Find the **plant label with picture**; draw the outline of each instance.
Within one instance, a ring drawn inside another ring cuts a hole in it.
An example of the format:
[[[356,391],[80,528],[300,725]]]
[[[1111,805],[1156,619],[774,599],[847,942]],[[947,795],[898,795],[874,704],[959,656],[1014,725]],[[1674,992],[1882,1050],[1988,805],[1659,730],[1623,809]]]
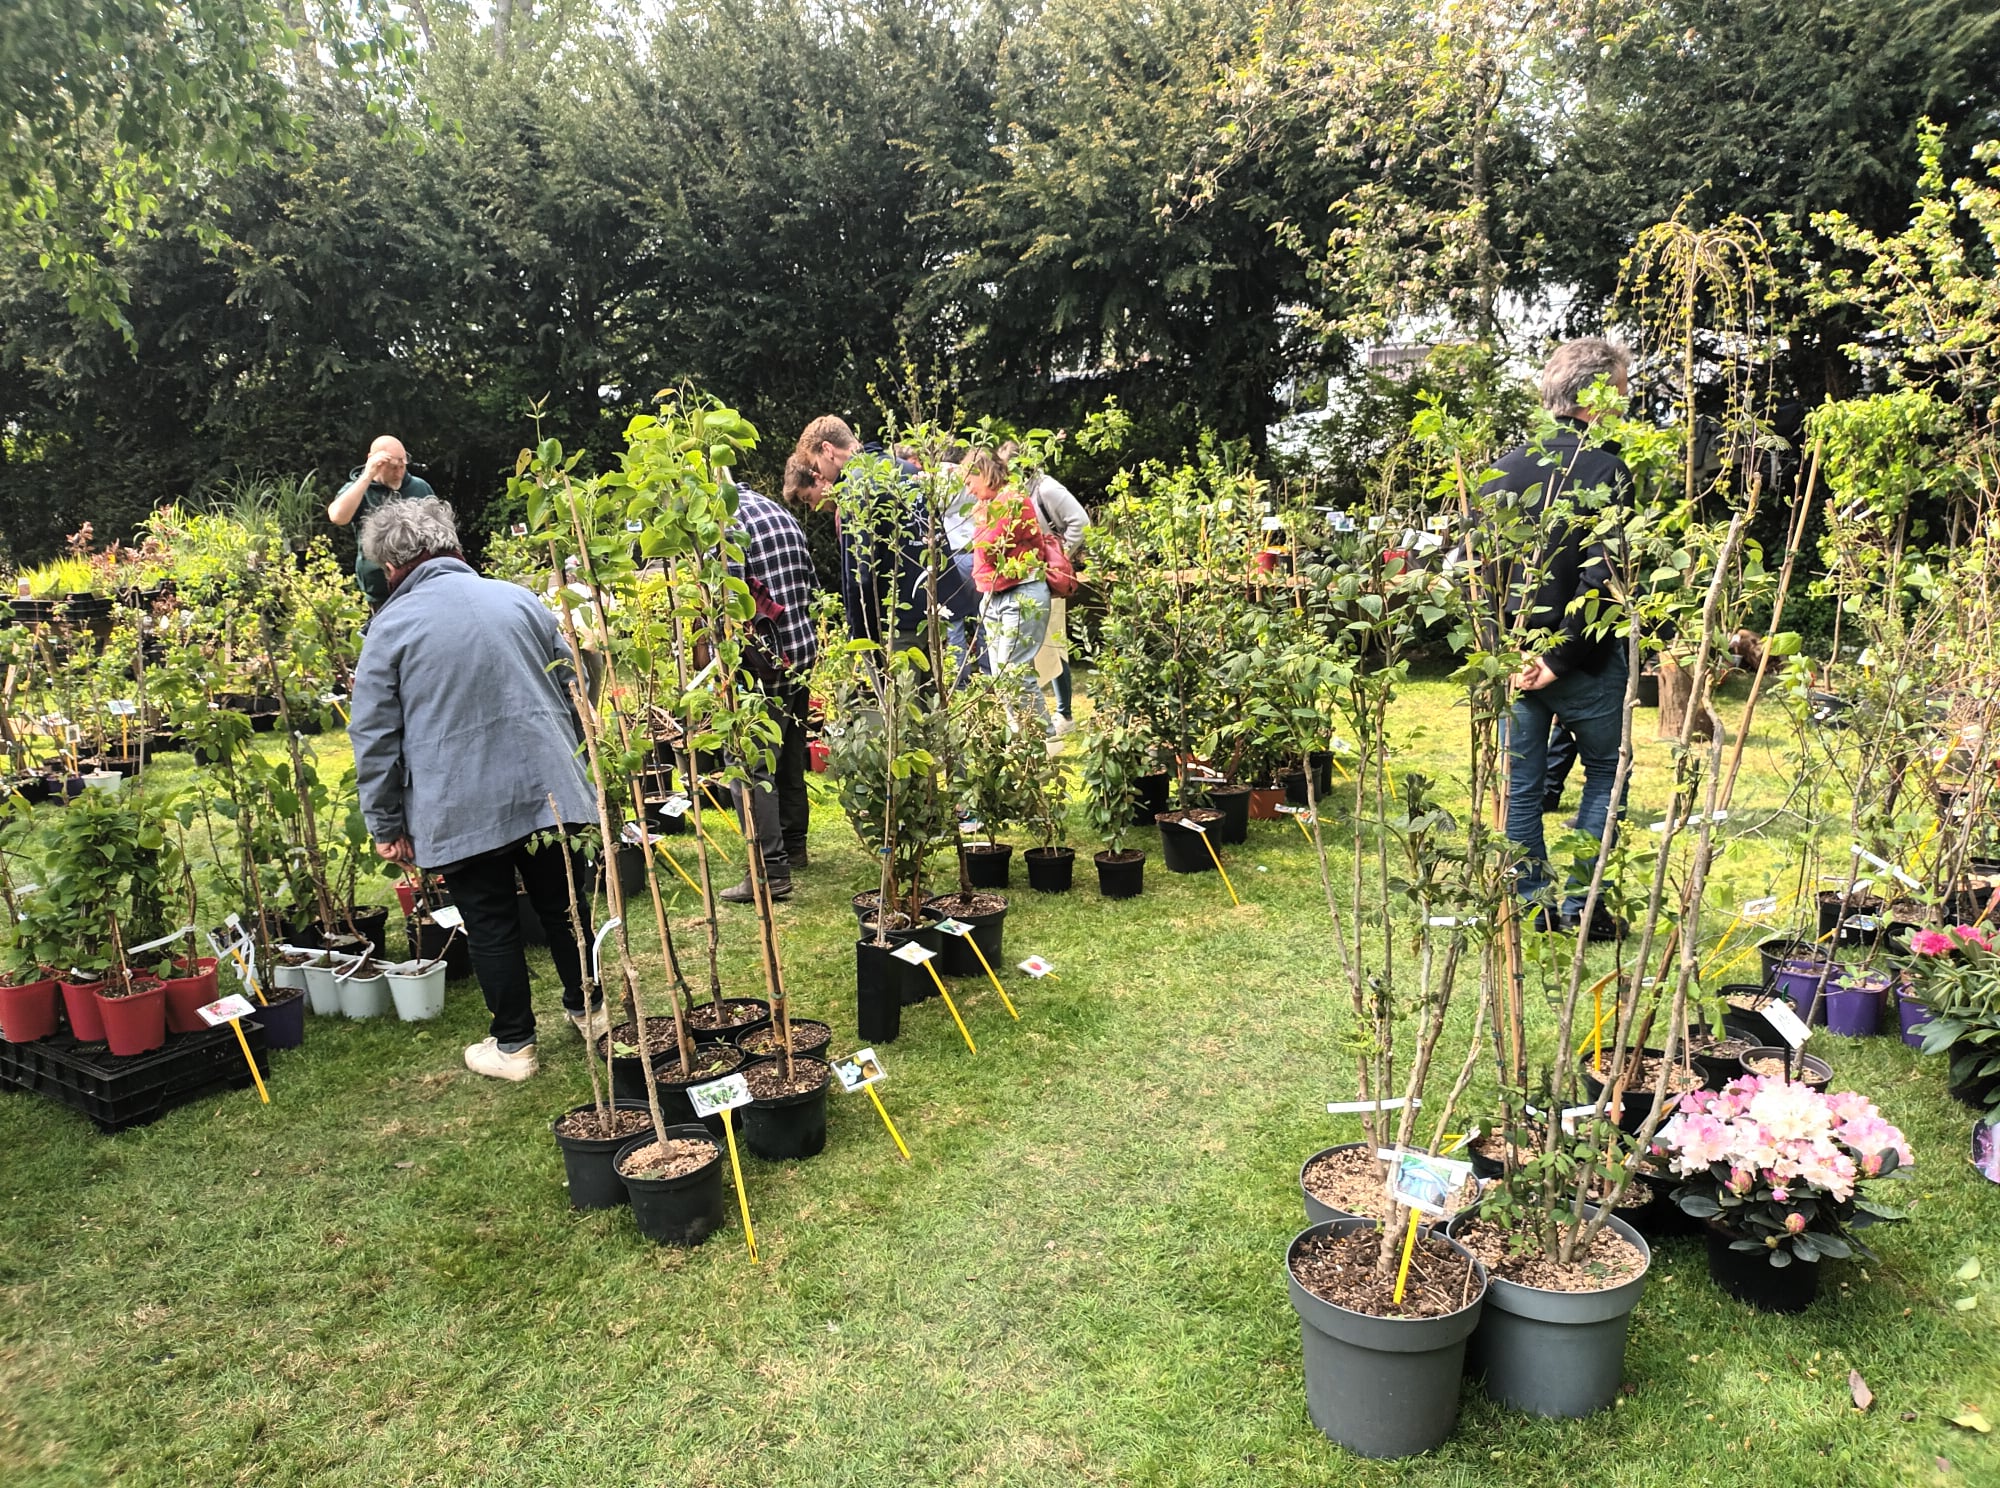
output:
[[[967,923],[951,918],[947,918],[935,923],[934,928],[943,933],[958,937],[963,937],[972,933],[972,927]]]
[[[704,1118],[749,1104],[753,1098],[743,1074],[734,1074],[705,1084],[687,1088],[687,1095],[697,1117]]]
[[[1764,919],[1775,913],[1778,907],[1778,900],[1774,895],[1762,898],[1746,901],[1742,907],[1741,916],[1747,919]]]
[[[630,519],[624,525],[624,530],[630,534],[642,534],[645,529],[644,521],[637,519]]]
[[[1794,1050],[1801,1048],[1809,1037],[1811,1030],[1798,1016],[1792,1007],[1780,998],[1764,1005],[1758,1010],[1761,1014]]]
[[[530,532],[526,523],[513,523],[510,528],[510,534],[517,538],[526,538]]]
[[[461,912],[456,906],[446,905],[432,909],[431,917],[435,925],[446,929],[463,929],[465,923]]]
[[[210,1027],[217,1027],[240,1018],[253,1015],[256,1009],[242,994],[232,994],[197,1009],[199,1015]]]
[[[1468,1183],[1473,1172],[1470,1162],[1419,1153],[1402,1152],[1396,1155],[1391,1187],[1392,1197],[1401,1204],[1434,1215],[1446,1215],[1449,1197]]]
[[[123,717],[136,715],[138,711],[136,703],[130,700],[114,699],[106,702],[105,706],[107,711],[113,715]]]
[[[841,1084],[843,1091],[849,1093],[864,1089],[882,1079],[885,1074],[875,1050],[871,1046],[858,1051],[845,1059],[836,1061],[832,1067]]]
[[[913,966],[920,966],[938,954],[915,941],[909,941],[894,951],[892,957]]]
[[[1019,969],[1033,977],[1038,979],[1052,974],[1054,970],[1053,965],[1040,956],[1032,956],[1019,963]]]
[[[659,805],[657,814],[661,817],[671,819],[680,817],[691,809],[692,801],[684,794],[677,793],[670,796]]]

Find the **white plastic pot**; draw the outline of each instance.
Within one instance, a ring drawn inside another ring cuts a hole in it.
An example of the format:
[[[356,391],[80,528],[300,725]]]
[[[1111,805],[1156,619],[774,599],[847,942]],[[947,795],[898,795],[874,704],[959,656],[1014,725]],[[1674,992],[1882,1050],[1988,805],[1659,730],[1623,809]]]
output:
[[[387,977],[379,972],[371,977],[353,976],[338,981],[340,1011],[349,1019],[359,1019],[384,1016],[390,1008],[390,991]]]
[[[302,975],[307,992],[310,1011],[316,1016],[338,1016],[342,1011],[340,993],[333,967],[322,959],[289,969]],[[280,975],[288,968],[279,968]]]
[[[404,1021],[422,1021],[437,1017],[442,1011],[445,997],[447,966],[441,958],[428,965],[424,970],[412,972],[392,970],[385,974],[398,1017]],[[403,963],[408,966],[422,963]]]

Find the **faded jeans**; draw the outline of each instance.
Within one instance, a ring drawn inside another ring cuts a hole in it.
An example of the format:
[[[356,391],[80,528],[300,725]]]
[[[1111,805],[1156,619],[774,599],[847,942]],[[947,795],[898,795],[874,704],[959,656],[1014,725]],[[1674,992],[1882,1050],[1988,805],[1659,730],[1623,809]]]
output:
[[[982,605],[982,631],[988,671],[997,677],[1014,679],[1026,718],[1047,728],[1047,703],[1034,667],[1034,658],[1045,641],[1050,618],[1050,597],[1046,581],[1036,579],[986,596]],[[1022,718],[1015,716],[1017,727]]]
[[[1543,814],[1551,722],[1559,718],[1573,737],[1585,774],[1578,814],[1578,831],[1600,840],[1610,807],[1622,732],[1622,714],[1627,675],[1625,652],[1615,647],[1598,674],[1572,673],[1539,690],[1517,693],[1510,718],[1503,720],[1503,742],[1512,754],[1506,837],[1526,852],[1516,881],[1517,892],[1525,899],[1534,899],[1549,887],[1549,872]],[[1565,915],[1581,914],[1594,861],[1594,854],[1566,885],[1560,911]]]

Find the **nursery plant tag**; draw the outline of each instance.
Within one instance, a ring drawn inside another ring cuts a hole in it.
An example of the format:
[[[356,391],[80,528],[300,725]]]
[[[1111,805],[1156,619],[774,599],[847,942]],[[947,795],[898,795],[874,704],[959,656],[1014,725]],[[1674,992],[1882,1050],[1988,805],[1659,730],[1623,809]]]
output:
[[[845,1093],[852,1093],[871,1085],[883,1078],[885,1073],[873,1047],[860,1050],[847,1058],[834,1062],[833,1069]]]
[[[1200,835],[1206,836],[1208,829],[1204,824],[1191,820],[1183,820],[1178,824]]]
[[[1401,1110],[1409,1102],[1403,1097],[1395,1097],[1378,1102],[1365,1100],[1333,1103],[1328,1103],[1325,1110],[1330,1114],[1357,1114],[1376,1110],[1389,1111]],[[1416,1102],[1417,1109],[1421,1109],[1422,1102],[1420,1098]]]
[[[235,1019],[255,1014],[255,1007],[242,994],[233,994],[199,1008],[198,1013],[209,1026],[218,1027]]]
[[[629,519],[624,525],[625,531],[631,534],[644,533],[644,521],[637,519]]]
[[[1019,963],[1019,969],[1038,979],[1055,974],[1053,966],[1040,956],[1032,956]]]
[[[1345,512],[1337,511],[1329,514],[1328,523],[1330,530],[1343,533],[1356,531],[1356,525],[1352,516]]]
[[[948,918],[935,923],[934,928],[942,932],[959,938],[971,934],[972,927],[965,923],[952,918]]]
[[[107,700],[105,705],[108,712],[116,716],[131,716],[136,714],[138,710],[136,703],[130,700],[118,699]]]
[[[464,923],[461,911],[455,906],[446,905],[432,909],[431,916],[435,925],[447,929],[463,929]]]
[[[1778,899],[1774,896],[1745,901],[1741,911],[1742,917],[1748,919],[1762,919],[1774,913],[1778,907]]]
[[[1469,1181],[1473,1169],[1469,1162],[1418,1153],[1404,1152],[1396,1155],[1391,1195],[1401,1204],[1435,1215],[1445,1215],[1448,1197]]]
[[[691,807],[691,800],[683,794],[676,793],[661,803],[657,813],[664,818],[677,818],[685,814]]]
[[[1873,931],[1881,927],[1879,918],[1869,915],[1857,915],[1845,918],[1841,923],[1844,928],[1849,928],[1860,931]]]
[[[1589,1115],[1595,1108],[1594,1102],[1565,1108],[1560,1114],[1559,1118],[1562,1129],[1567,1135],[1575,1135],[1575,1122],[1578,1117]]]
[[[745,1079],[741,1074],[734,1074],[700,1085],[687,1088],[687,1094],[697,1116],[703,1118],[749,1104],[753,1098]]]
[[[914,966],[919,966],[933,958],[937,953],[914,941],[909,941],[892,953],[893,958]]]
[[[1810,1035],[1810,1030],[1789,1004],[1780,999],[1765,1004],[1759,1011],[1795,1051],[1803,1045]]]
[[[1263,517],[1261,524],[1261,530],[1268,532],[1278,532],[1284,530],[1284,518],[1274,515]]]
[[[528,534],[529,529],[526,523],[514,523],[510,528],[511,535],[518,538],[525,538]]]

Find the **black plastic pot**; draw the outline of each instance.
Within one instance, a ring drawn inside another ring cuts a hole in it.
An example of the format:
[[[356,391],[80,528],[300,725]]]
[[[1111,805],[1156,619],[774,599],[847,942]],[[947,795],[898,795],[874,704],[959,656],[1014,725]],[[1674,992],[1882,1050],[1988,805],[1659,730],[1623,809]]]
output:
[[[1153,826],[1159,814],[1168,810],[1168,798],[1171,776],[1169,772],[1161,771],[1136,777],[1131,785],[1134,802],[1134,826]]]
[[[1214,829],[1218,845],[1239,845],[1246,842],[1252,787],[1245,785],[1225,784],[1211,787],[1209,793],[1213,806],[1222,813],[1221,819]]]
[[[1190,829],[1179,820],[1184,814],[1202,823],[1212,832],[1222,813],[1211,808],[1197,808],[1185,813],[1162,813],[1157,817],[1165,864],[1170,872],[1185,874],[1213,871],[1216,864],[1203,840],[1203,835]]]
[[[1673,1200],[1672,1195],[1683,1180],[1671,1174],[1640,1168],[1633,1179],[1649,1193],[1649,1203],[1636,1210],[1619,1210],[1619,1217],[1625,1219],[1643,1234],[1653,1239],[1694,1236],[1702,1233],[1703,1223],[1688,1215]]]
[[[266,1048],[271,1049],[289,1049],[301,1047],[304,1039],[307,998],[303,988],[274,987],[267,991],[267,1004],[257,1009],[256,1018],[265,1026]]]
[[[924,965],[892,960],[890,964],[897,969],[901,979],[901,994],[904,1005],[913,1005],[938,994],[936,983]],[[939,952],[946,937],[931,923],[919,927],[888,931],[892,950],[912,940],[933,952]],[[862,927],[864,938],[872,939],[872,925],[864,923]]]
[[[1026,850],[1023,855],[1027,868],[1030,888],[1043,893],[1068,893],[1072,887],[1075,850],[1068,846],[1049,848],[1034,848]]]
[[[965,849],[966,875],[968,886],[978,889],[1005,889],[1008,885],[1013,848],[1011,844],[996,843],[988,845],[970,844]]]
[[[1785,1314],[1803,1312],[1817,1296],[1821,1264],[1796,1260],[1784,1267],[1770,1265],[1768,1249],[1760,1243],[1752,1250],[1733,1250],[1733,1234],[1711,1223],[1705,1228],[1709,1276],[1726,1294],[1760,1311]]]
[[[387,907],[372,907],[365,909],[356,909],[352,916],[355,929],[368,938],[377,957],[387,959],[386,931],[389,914]]]
[[[1003,937],[1007,906],[1003,900],[1001,909],[986,913],[960,913],[953,917],[972,928],[970,937],[939,933],[940,952],[937,962],[941,976],[984,976],[986,968],[981,965],[980,956],[997,972],[1003,961]],[[941,896],[926,902],[926,912],[942,915],[944,911],[939,899],[951,896]],[[967,941],[976,942],[978,953]]]
[[[1277,778],[1278,785],[1284,790],[1288,804],[1300,807],[1309,807],[1306,770],[1302,768],[1280,772]]]
[[[1748,1038],[1758,1045],[1782,1042],[1782,1038],[1775,1026],[1765,1014],[1755,1010],[1726,1004],[1721,1015],[1725,1031],[1736,1036]],[[1766,1002],[1783,1000],[1782,995],[1772,990],[1768,983],[1763,986],[1752,984],[1724,984],[1716,994],[1726,999],[1731,997],[1758,998]]]
[[[405,918],[406,937],[413,959],[434,960],[442,953],[446,962],[448,982],[462,980],[472,975],[468,940],[462,931],[455,934],[447,928],[413,915]]]
[[[1820,948],[1811,941],[1789,936],[1775,936],[1760,942],[1758,947],[1762,977],[1762,990],[1770,991],[1774,988],[1777,969],[1787,960],[1799,955],[1816,953]]]
[[[1639,1087],[1636,1082],[1624,1090],[1621,1100],[1621,1113],[1616,1124],[1626,1133],[1637,1134],[1652,1111],[1654,1103],[1651,1083]],[[1590,1102],[1595,1103],[1607,1083],[1591,1067],[1592,1055],[1586,1050],[1577,1060],[1580,1077]],[[1649,1048],[1643,1051],[1644,1058],[1657,1059],[1663,1055],[1664,1050]],[[1678,1100],[1680,1092],[1669,1092],[1669,1108]]]
[[[741,1068],[742,1060],[733,1045],[697,1045],[703,1054],[737,1054],[736,1061],[718,1072],[704,1074],[693,1080],[674,1082],[665,1071],[678,1067],[678,1054],[671,1049],[654,1057],[655,1080],[659,1090],[663,1114],[670,1120],[692,1122],[696,1118],[685,1093],[690,1084],[706,1083]],[[640,1055],[611,1057],[612,1089],[614,1099],[646,1101],[645,1080]],[[660,1018],[649,1014],[649,1026]]]
[[[1630,1316],[1642,1296],[1651,1260],[1651,1250],[1635,1228],[1614,1216],[1605,1225],[1635,1247],[1646,1260],[1647,1270],[1611,1289],[1591,1292],[1567,1292],[1531,1287],[1499,1277],[1489,1277],[1485,1305],[1467,1351],[1467,1373],[1483,1377],[1486,1395],[1503,1406],[1549,1418],[1579,1418],[1610,1406],[1620,1390]],[[1464,1215],[1446,1225],[1446,1234],[1455,1237]]]
[[[1826,1061],[1810,1055],[1796,1054],[1786,1045],[1752,1047],[1742,1057],[1747,1072],[1752,1060],[1764,1060],[1774,1058],[1791,1061],[1786,1067],[1791,1071],[1793,1080],[1813,1085],[1815,1089],[1825,1090],[1830,1086],[1832,1075],[1831,1067]]]
[[[551,1122],[551,1131],[563,1157],[571,1207],[584,1210],[614,1208],[628,1202],[625,1183],[615,1170],[614,1161],[620,1149],[632,1143],[634,1137],[586,1138],[566,1136],[557,1128],[570,1115],[595,1111],[595,1104],[586,1102],[570,1109]],[[645,1111],[649,1108],[644,1100],[614,1100],[614,1109]]]
[[[1744,1074],[1740,1056],[1718,1054],[1702,1049],[1690,1049],[1689,1054],[1692,1063],[1703,1075],[1705,1089],[1719,1092],[1730,1082]],[[1743,1038],[1748,1036],[1734,1033],[1734,1037]]]
[[[1292,1304],[1301,1321],[1306,1397],[1311,1421],[1330,1439],[1363,1457],[1392,1458],[1413,1455],[1440,1445],[1455,1427],[1467,1340],[1481,1319],[1487,1288],[1484,1267],[1473,1261],[1477,1283],[1466,1306],[1442,1317],[1418,1319],[1381,1318],[1351,1311],[1306,1292],[1291,1271],[1291,1260],[1304,1241],[1325,1234],[1343,1234],[1376,1227],[1372,1219],[1344,1219],[1311,1226],[1294,1239],[1287,1253],[1286,1275]]]
[[[724,998],[723,1008],[739,1010],[754,1008],[758,1010],[759,1016],[718,1027],[690,1027],[690,1032],[696,1043],[702,1046],[733,1043],[738,1036],[766,1026],[770,1023],[769,1005],[758,999],[750,998]],[[697,1004],[697,1011],[707,1004]]]
[[[1866,946],[1880,943],[1889,934],[1889,922],[1883,907],[1877,906],[1870,897],[1851,902],[1844,899],[1837,890],[1827,890],[1818,894],[1818,931],[1823,939],[1831,935],[1834,944],[1846,946]]]
[[[856,1036],[865,1044],[891,1043],[899,1034],[903,1002],[902,987],[904,965],[892,957],[896,945],[878,946],[872,938],[864,937],[856,942]]]
[[[724,1224],[725,1192],[724,1155],[721,1147],[703,1125],[687,1124],[667,1128],[668,1139],[701,1139],[715,1148],[712,1160],[692,1173],[673,1178],[650,1178],[623,1173],[623,1159],[655,1139],[651,1133],[643,1134],[620,1147],[613,1164],[630,1197],[634,1219],[641,1234],[659,1243],[690,1247],[698,1245]]]
[[[1143,850],[1128,850],[1122,859],[1104,850],[1094,855],[1099,881],[1100,893],[1103,898],[1118,899],[1137,897],[1143,892],[1143,880],[1146,855]]]
[[[791,1018],[789,1022],[794,1056],[823,1059],[825,1050],[830,1047],[833,1030],[829,1024],[813,1019]],[[746,1041],[760,1035],[771,1033],[773,1025],[767,1024],[740,1032],[732,1042],[744,1052],[746,1064],[776,1057],[773,1053],[759,1051],[746,1047]]]
[[[812,1157],[823,1151],[826,1140],[827,1095],[832,1072],[823,1062],[794,1060],[794,1070],[816,1063],[823,1078],[816,1089],[802,1093],[755,1100],[738,1111],[743,1142],[753,1155],[772,1161],[800,1160]]]
[[[615,859],[617,878],[624,901],[630,902],[647,895],[646,850],[638,844],[621,841],[616,844]]]

